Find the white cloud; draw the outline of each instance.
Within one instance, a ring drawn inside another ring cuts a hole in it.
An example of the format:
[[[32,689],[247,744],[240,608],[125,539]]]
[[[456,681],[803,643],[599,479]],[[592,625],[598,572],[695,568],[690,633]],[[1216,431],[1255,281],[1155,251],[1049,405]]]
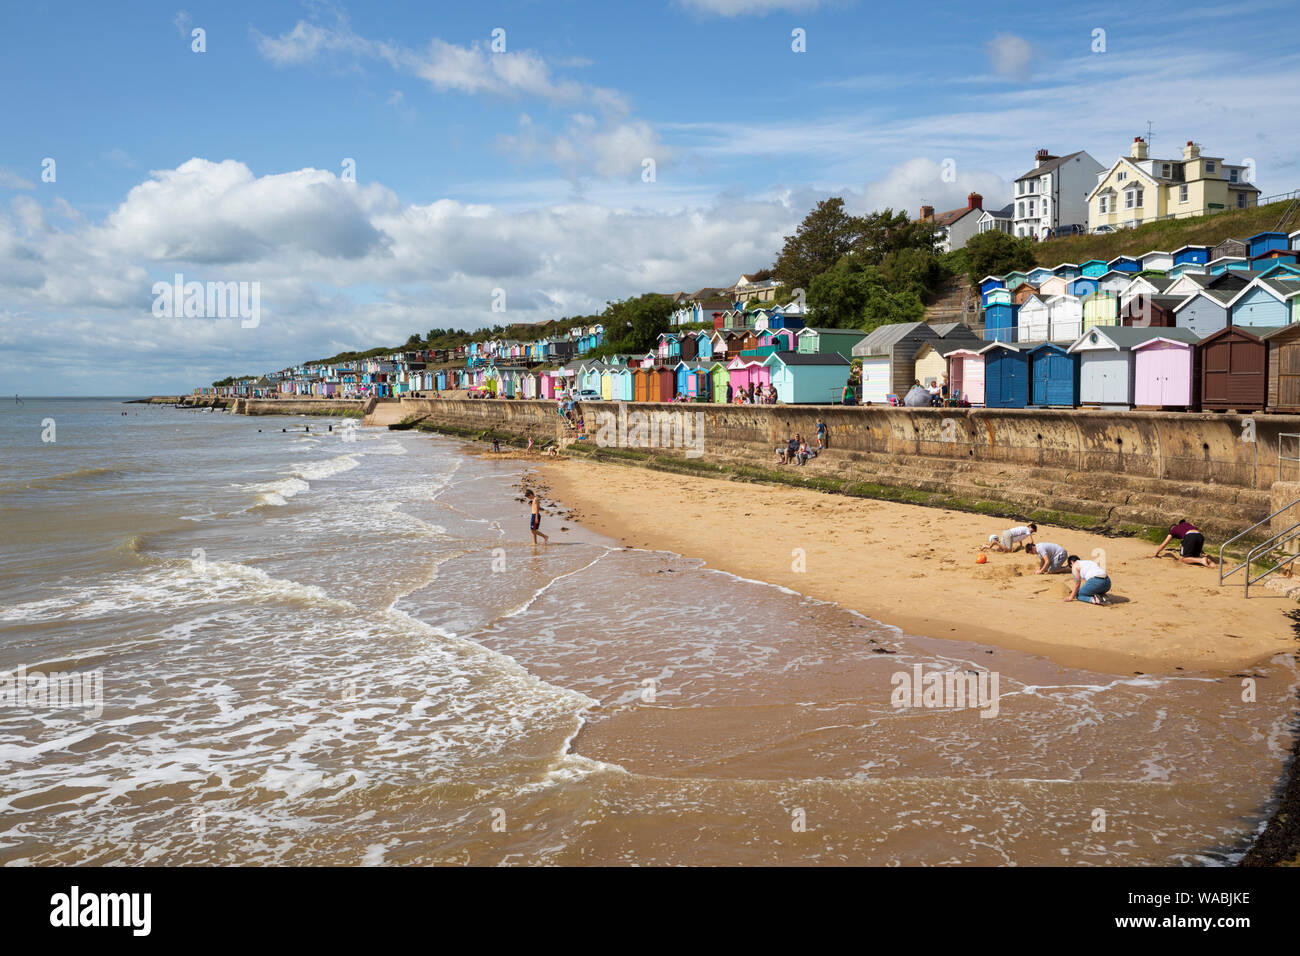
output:
[[[1003,33],[995,36],[987,45],[986,49],[993,70],[1000,75],[1020,80],[1028,79],[1035,52],[1031,44],[1022,37],[1014,34]]]
[[[0,167],[0,188],[31,190],[35,188],[35,183],[6,168]]]
[[[50,212],[30,196],[19,196],[0,218],[0,341],[3,391],[78,392],[80,382],[131,381],[135,391],[186,389],[233,372],[269,370],[350,348],[397,343],[428,327],[483,327],[503,320],[490,309],[493,288],[507,290],[508,320],[528,321],[601,311],[606,300],[651,291],[671,291],[727,281],[773,259],[783,237],[807,210],[786,200],[729,196],[709,204],[644,207],[625,200],[603,205],[578,200],[524,205],[469,204],[447,199],[419,205],[404,203],[381,184],[344,183],[331,172],[310,168],[258,177],[241,162],[192,159],[175,169],[154,171],[100,221],[88,221],[57,203]],[[258,329],[241,329],[235,321],[158,319],[151,314],[153,282],[170,280],[179,271],[187,280],[259,282],[263,316]],[[636,186],[622,189],[625,196],[659,196],[654,185]],[[68,341],[94,341],[93,353],[67,349]]]
[[[177,12],[172,22],[179,34],[183,38],[189,38],[191,18],[187,11],[182,10]]]
[[[776,11],[795,12],[805,12],[814,10],[823,5],[823,0],[678,0],[681,6],[693,12],[725,17],[736,17],[744,15],[765,15]]]
[[[890,208],[896,211],[905,211],[913,218],[917,218],[921,204],[931,205],[939,212],[966,206],[971,192],[982,195],[984,208],[1001,208],[1010,197],[1010,185],[996,174],[984,171],[967,171],[958,166],[952,181],[945,181],[945,165],[930,158],[917,157],[896,165],[883,177],[868,184],[862,192],[859,211],[871,211]]]

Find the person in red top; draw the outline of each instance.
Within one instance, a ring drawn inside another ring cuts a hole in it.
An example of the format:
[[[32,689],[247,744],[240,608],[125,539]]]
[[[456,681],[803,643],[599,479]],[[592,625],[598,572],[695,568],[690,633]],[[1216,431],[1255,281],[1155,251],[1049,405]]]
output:
[[[1181,544],[1178,559],[1182,564],[1197,565],[1209,568],[1215,566],[1214,559],[1204,553],[1204,536],[1194,524],[1184,517],[1180,522],[1171,527],[1167,536],[1157,550],[1154,556],[1159,558],[1172,540],[1179,539]]]

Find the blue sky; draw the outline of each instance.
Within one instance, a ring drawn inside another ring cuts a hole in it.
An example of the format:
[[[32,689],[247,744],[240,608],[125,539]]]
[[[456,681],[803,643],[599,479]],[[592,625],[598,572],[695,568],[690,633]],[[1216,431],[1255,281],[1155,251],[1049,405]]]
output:
[[[413,331],[596,312],[608,298],[726,283],[773,260],[781,240],[819,197],[843,195],[853,209],[956,207],[972,189],[999,206],[1040,146],[1058,154],[1084,148],[1106,165],[1153,122],[1153,154],[1174,156],[1188,138],[1231,161],[1254,160],[1265,195],[1300,187],[1297,153],[1300,59],[1292,9],[1285,3],[1102,5],[1053,9],[1037,4],[912,3],[885,8],[851,0],[672,0],[640,3],[243,3],[27,4],[6,8],[0,36],[0,78],[8,91],[0,149],[0,394],[110,394],[185,390],[228,373],[261,372],[347,348],[401,341]],[[261,321],[157,317],[152,285],[181,272],[186,280],[258,283]],[[491,312],[492,289],[506,290],[507,315]],[[206,51],[192,52],[192,30],[205,30]],[[792,30],[805,31],[806,53],[792,50]],[[55,181],[41,181],[43,159],[55,160]],[[944,159],[956,163],[956,182],[939,177]],[[493,29],[504,30],[504,52],[492,51]],[[342,179],[346,158],[355,160],[355,183]],[[656,163],[653,182],[642,179],[646,158]]]

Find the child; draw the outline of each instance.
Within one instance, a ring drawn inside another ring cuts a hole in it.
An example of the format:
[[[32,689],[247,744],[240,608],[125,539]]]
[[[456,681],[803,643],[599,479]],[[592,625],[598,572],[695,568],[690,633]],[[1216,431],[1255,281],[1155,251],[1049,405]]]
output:
[[[539,537],[545,542],[549,543],[549,537],[540,531],[540,498],[530,489],[525,492],[525,497],[530,503],[530,531],[533,537],[533,542],[536,546]]]
[[[1027,541],[1027,544],[1034,544],[1033,534],[1038,530],[1036,524],[1031,522],[1027,525],[1016,526],[1001,533],[990,535],[988,543],[981,547],[980,551],[989,550],[1009,553],[1015,550],[1023,542]]]

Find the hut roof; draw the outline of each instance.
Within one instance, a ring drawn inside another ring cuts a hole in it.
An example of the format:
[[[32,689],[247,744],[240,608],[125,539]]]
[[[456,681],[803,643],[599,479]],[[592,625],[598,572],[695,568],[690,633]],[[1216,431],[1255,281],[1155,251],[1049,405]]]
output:
[[[914,322],[910,323],[897,323],[880,326],[853,347],[853,355],[858,356],[879,356],[889,354],[897,344],[910,335],[920,332],[933,334],[931,328],[923,322]]]
[[[839,353],[803,353],[791,352],[781,353],[777,352],[768,356],[766,364],[777,361],[789,366],[836,365],[848,366],[851,362]]]
[[[1074,350],[1088,339],[1095,333],[1109,341],[1119,349],[1130,349],[1145,342],[1159,338],[1191,344],[1199,340],[1199,336],[1190,329],[1179,328],[1099,326],[1085,331],[1070,347],[1070,351]]]

